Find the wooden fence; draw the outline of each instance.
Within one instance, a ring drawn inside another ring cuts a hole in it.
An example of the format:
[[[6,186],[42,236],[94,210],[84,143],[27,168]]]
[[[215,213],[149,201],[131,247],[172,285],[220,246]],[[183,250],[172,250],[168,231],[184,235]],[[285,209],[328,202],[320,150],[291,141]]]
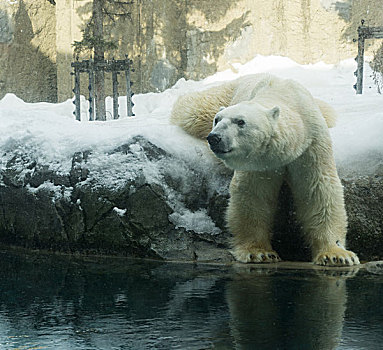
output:
[[[127,56],[124,60],[111,60],[95,61],[91,59],[87,60],[71,62],[71,65],[73,69],[72,75],[74,75],[74,87],[73,91],[75,96],[74,102],[75,106],[74,114],[77,120],[81,120],[81,100],[80,81],[81,73],[87,73],[89,82],[88,88],[89,92],[89,120],[91,121],[95,120],[96,115],[99,111],[95,110],[95,73],[98,71],[102,71],[106,73],[111,73],[112,79],[113,118],[114,119],[119,119],[118,108],[118,99],[119,95],[118,82],[118,75],[122,72],[124,72],[126,83],[126,100],[127,116],[134,116],[132,109],[133,107],[132,96],[134,95],[131,90],[132,83],[130,74],[133,69],[131,68],[132,62]]]
[[[354,74],[355,74],[357,78],[357,83],[353,86],[357,94],[362,94],[363,86],[363,76],[364,54],[365,39],[383,39],[383,27],[374,27],[364,26],[364,20],[361,21],[361,26],[358,27],[358,54],[356,58],[357,64],[357,69]]]

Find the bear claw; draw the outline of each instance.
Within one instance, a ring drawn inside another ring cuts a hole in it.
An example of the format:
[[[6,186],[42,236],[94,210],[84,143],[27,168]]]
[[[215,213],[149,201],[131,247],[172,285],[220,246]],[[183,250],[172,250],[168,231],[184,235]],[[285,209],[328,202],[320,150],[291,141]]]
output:
[[[277,262],[281,260],[276,252],[270,251],[269,252],[259,248],[251,249],[253,251],[249,253],[249,249],[247,249],[235,248],[232,252],[232,253],[237,261],[245,263],[273,263]]]
[[[358,257],[353,252],[349,251],[337,246],[332,249],[328,252],[323,253],[319,253],[314,260],[315,264],[326,266],[349,266],[356,265],[360,264]]]

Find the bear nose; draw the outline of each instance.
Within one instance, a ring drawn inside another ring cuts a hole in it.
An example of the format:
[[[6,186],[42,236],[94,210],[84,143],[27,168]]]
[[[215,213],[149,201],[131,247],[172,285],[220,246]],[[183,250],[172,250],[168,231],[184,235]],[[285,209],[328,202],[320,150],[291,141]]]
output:
[[[210,146],[213,147],[220,143],[221,139],[222,138],[218,135],[214,133],[210,133],[207,138],[207,140]]]

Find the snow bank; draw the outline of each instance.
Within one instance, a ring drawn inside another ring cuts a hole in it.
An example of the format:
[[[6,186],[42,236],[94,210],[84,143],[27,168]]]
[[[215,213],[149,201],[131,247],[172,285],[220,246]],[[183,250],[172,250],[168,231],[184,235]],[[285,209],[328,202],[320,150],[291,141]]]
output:
[[[361,175],[374,173],[383,169],[383,97],[376,92],[367,65],[363,96],[356,95],[352,87],[355,82],[354,72],[357,66],[353,60],[347,60],[334,65],[320,63],[309,65],[300,65],[287,58],[258,56],[244,65],[234,64],[234,71],[230,70],[218,73],[199,82],[180,80],[172,88],[160,93],[149,93],[134,96],[134,117],[102,122],[86,122],[86,102],[82,107],[82,122],[75,121],[72,113],[74,106],[71,100],[59,104],[39,103],[30,104],[24,102],[12,94],[7,94],[0,102],[0,168],[4,168],[10,160],[22,178],[29,172],[27,165],[32,161],[46,165],[49,169],[59,173],[66,174],[71,170],[73,153],[92,150],[86,166],[101,185],[116,188],[127,179],[136,177],[139,170],[143,170],[147,179],[154,182],[163,182],[164,171],[172,171],[173,175],[178,176],[184,187],[182,194],[192,190],[194,184],[189,181],[188,163],[209,175],[212,180],[211,188],[219,191],[222,183],[215,183],[213,158],[203,142],[194,139],[175,126],[169,124],[169,115],[173,104],[179,96],[187,92],[205,89],[220,82],[259,72],[269,72],[279,76],[295,79],[308,88],[314,96],[330,103],[338,112],[340,116],[336,127],[331,130],[336,160],[342,175],[356,174]],[[129,156],[109,152],[139,135],[176,157],[174,162],[155,163],[143,158],[139,143],[131,145]],[[171,217],[176,225],[197,227],[197,223],[203,222],[209,227],[205,212],[190,212],[183,207],[181,198],[177,198],[177,193],[168,191],[170,206],[178,212]],[[120,113],[124,115],[125,98],[120,98]],[[110,99],[106,105],[111,108]]]
[[[330,103],[339,113],[338,125],[331,132],[334,144],[335,154],[339,167],[362,173],[374,173],[378,165],[375,160],[383,152],[383,111],[382,107],[383,97],[377,93],[370,76],[370,72],[367,65],[363,96],[357,96],[352,87],[355,81],[353,73],[356,67],[354,60],[347,60],[335,65],[320,63],[309,65],[300,65],[287,58],[272,56],[268,57],[258,56],[244,65],[234,64],[235,73],[231,70],[220,72],[199,82],[181,80],[172,88],[160,93],[148,93],[134,96],[134,111],[137,117],[101,122],[75,122],[73,115],[73,103],[69,100],[61,104],[38,103],[32,104],[24,102],[12,94],[6,95],[0,102],[0,150],[5,155],[7,151],[17,149],[24,153],[33,154],[53,168],[59,168],[64,172],[68,171],[70,159],[75,151],[88,150],[104,153],[136,135],[142,135],[155,144],[169,152],[194,162],[196,155],[205,154],[205,149],[200,142],[196,142],[176,127],[169,124],[168,118],[173,104],[178,96],[188,92],[207,88],[222,81],[234,79],[240,76],[261,72],[270,72],[279,76],[292,78],[300,82],[308,88],[314,96]],[[124,113],[124,98],[120,98],[121,113]],[[85,118],[86,103],[81,114]]]

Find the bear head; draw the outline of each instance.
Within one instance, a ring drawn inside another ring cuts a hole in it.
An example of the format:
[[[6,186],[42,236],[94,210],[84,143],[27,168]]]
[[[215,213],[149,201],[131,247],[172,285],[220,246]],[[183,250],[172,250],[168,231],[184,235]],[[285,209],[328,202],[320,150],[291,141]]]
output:
[[[268,109],[254,102],[240,102],[238,104],[224,108],[222,107],[215,117],[213,123],[213,128],[207,138],[210,147],[214,154],[224,162],[230,169],[245,171],[261,171],[275,169],[282,165],[275,153],[270,150],[272,147],[272,140],[276,133],[278,128],[277,126],[280,115],[280,109],[278,106]]]

